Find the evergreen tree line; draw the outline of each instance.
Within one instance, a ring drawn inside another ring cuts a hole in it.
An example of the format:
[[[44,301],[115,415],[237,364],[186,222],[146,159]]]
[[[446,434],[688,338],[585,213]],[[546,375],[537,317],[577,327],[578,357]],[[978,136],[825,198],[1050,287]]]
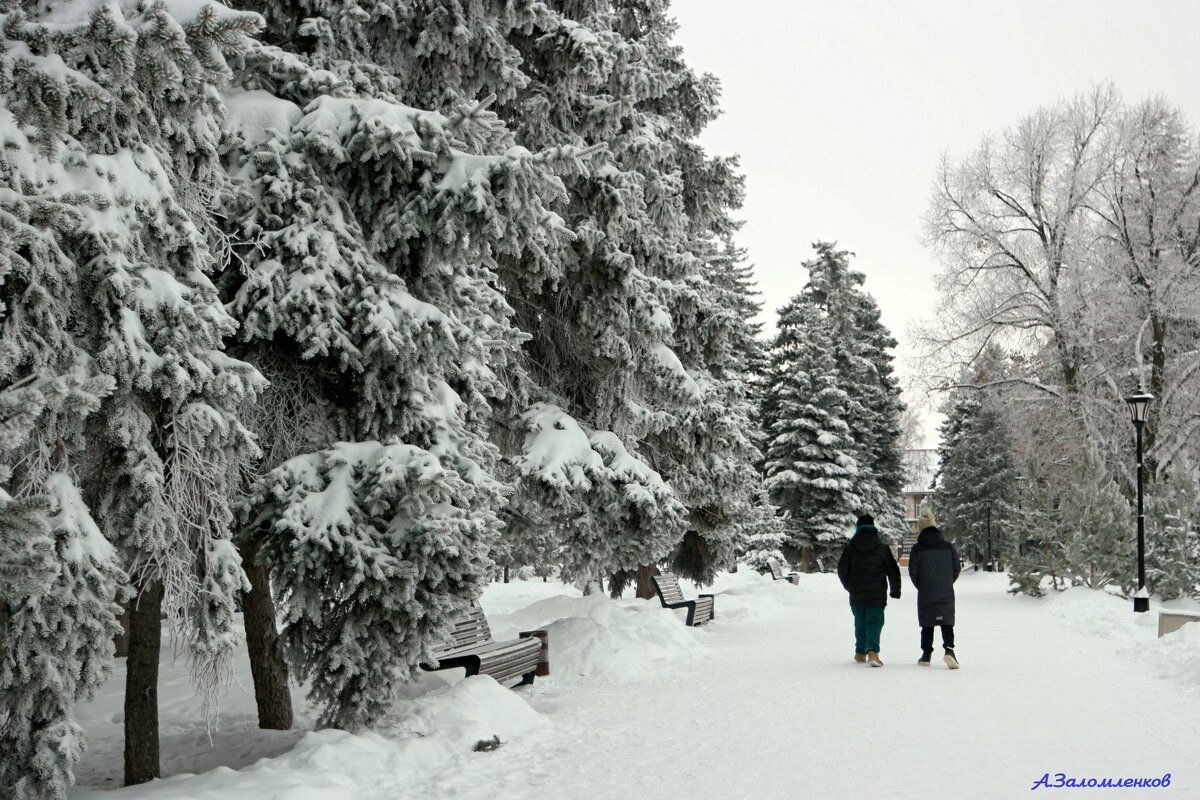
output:
[[[1079,584],[1130,594],[1137,588],[1135,430],[1123,398],[1140,387],[1155,396],[1144,431],[1147,585],[1164,599],[1200,593],[1200,339],[1200,143],[1184,113],[1160,97],[1130,105],[1110,87],[1099,87],[1071,99],[1043,107],[961,159],[947,159],[938,174],[928,216],[927,237],[943,258],[938,314],[924,325],[926,376],[933,387],[947,390],[937,502],[946,529],[984,560],[990,523],[993,557],[1010,568],[1014,591],[1032,593]]]
[[[95,4],[5,0],[0,26],[0,635],[1,783],[21,798],[62,798],[85,743],[70,710],[108,675],[116,634],[127,651],[125,782],[138,783],[159,775],[156,684],[164,619],[190,660],[199,690],[214,704],[245,626],[262,726],[291,726],[289,681],[307,682],[322,724],[354,730],[373,724],[499,567],[533,566],[593,590],[606,579],[614,592],[660,565],[703,583],[734,562],[754,535],[777,525],[763,496],[747,377],[760,359],[748,267],[732,240],[744,186],[735,160],[706,154],[696,136],[718,113],[718,82],[684,62],[666,0],[575,0],[571,2],[392,0],[371,5],[255,0],[238,9],[165,0]],[[878,313],[853,300],[854,273],[831,275],[808,309],[837,325]],[[877,351],[848,348],[836,365],[863,374],[891,369]],[[855,448],[855,469],[892,458],[866,439]],[[814,546],[825,529],[811,524],[788,536]],[[890,486],[854,481],[848,492],[867,499]]]

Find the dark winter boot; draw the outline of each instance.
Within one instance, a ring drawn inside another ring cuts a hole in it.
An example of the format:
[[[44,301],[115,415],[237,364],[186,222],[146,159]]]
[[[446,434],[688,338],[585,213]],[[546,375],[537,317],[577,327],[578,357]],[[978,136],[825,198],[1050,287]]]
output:
[[[923,652],[917,663],[919,666],[928,667],[931,665],[931,652],[925,651],[927,652]]]
[[[959,669],[960,665],[956,658],[953,650],[947,649],[943,659],[949,669],[954,670]]]

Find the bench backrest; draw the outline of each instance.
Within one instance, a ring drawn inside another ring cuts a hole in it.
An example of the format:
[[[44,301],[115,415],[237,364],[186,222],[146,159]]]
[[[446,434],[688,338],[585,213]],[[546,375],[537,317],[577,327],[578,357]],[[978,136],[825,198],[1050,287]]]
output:
[[[664,573],[653,577],[653,580],[663,601],[669,603],[682,602],[684,599],[677,577],[668,573]]]
[[[486,642],[491,640],[490,629],[481,606],[474,605],[457,620],[452,630],[452,643],[447,641],[447,649],[452,648],[463,647]]]
[[[1179,629],[1189,623],[1200,623],[1200,614],[1185,612],[1164,611],[1159,611],[1158,630],[1158,635],[1160,638]]]
[[[781,565],[776,561],[772,559],[768,563],[771,574],[774,579],[777,580],[783,579],[784,575]]]

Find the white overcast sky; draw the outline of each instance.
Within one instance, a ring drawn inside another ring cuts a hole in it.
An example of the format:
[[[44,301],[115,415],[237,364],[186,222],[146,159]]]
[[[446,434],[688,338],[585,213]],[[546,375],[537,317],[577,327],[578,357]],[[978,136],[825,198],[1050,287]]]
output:
[[[1193,126],[1200,122],[1200,4],[1191,0],[1026,0],[983,3],[976,0],[801,0],[675,0],[672,10],[680,24],[678,38],[694,69],[715,73],[723,83],[722,115],[701,138],[714,154],[740,153],[748,189],[739,241],[755,265],[769,327],[777,307],[802,288],[806,275],[799,265],[812,256],[811,242],[831,239],[857,255],[855,262],[903,349],[907,322],[931,303],[936,265],[920,244],[921,223],[936,165],[943,151],[961,155],[973,148],[985,133],[1002,130],[1038,107],[1110,79],[1129,101],[1160,93],[1187,111]]]

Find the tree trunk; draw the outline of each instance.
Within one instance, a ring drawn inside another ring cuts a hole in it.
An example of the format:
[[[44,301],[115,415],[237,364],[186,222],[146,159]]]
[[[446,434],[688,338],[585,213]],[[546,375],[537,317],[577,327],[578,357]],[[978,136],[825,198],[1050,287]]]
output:
[[[124,713],[125,750],[124,754],[125,786],[144,783],[160,776],[157,688],[162,623],[160,618],[163,593],[162,582],[155,581],[143,588],[131,604]]]
[[[114,657],[127,657],[129,654],[129,642],[132,608],[132,601],[122,604],[122,612],[119,619],[122,631],[114,636]]]
[[[812,572],[811,557],[811,547],[807,544],[803,546],[801,554],[801,571],[807,574]]]
[[[652,577],[660,573],[654,564],[639,566],[637,570],[636,587],[636,597],[640,599],[655,599],[655,592]]]
[[[584,596],[590,596],[594,594],[604,594],[604,585],[603,578],[599,577],[590,577],[578,583]]]
[[[510,568],[507,564],[503,568],[503,583],[507,585],[510,581]]]
[[[242,594],[243,613],[260,729],[289,730],[293,724],[293,712],[288,682],[288,673],[280,651],[273,599],[270,591],[269,570],[265,565],[256,563],[259,547],[258,542],[241,546],[242,565],[251,585],[251,591]]]

